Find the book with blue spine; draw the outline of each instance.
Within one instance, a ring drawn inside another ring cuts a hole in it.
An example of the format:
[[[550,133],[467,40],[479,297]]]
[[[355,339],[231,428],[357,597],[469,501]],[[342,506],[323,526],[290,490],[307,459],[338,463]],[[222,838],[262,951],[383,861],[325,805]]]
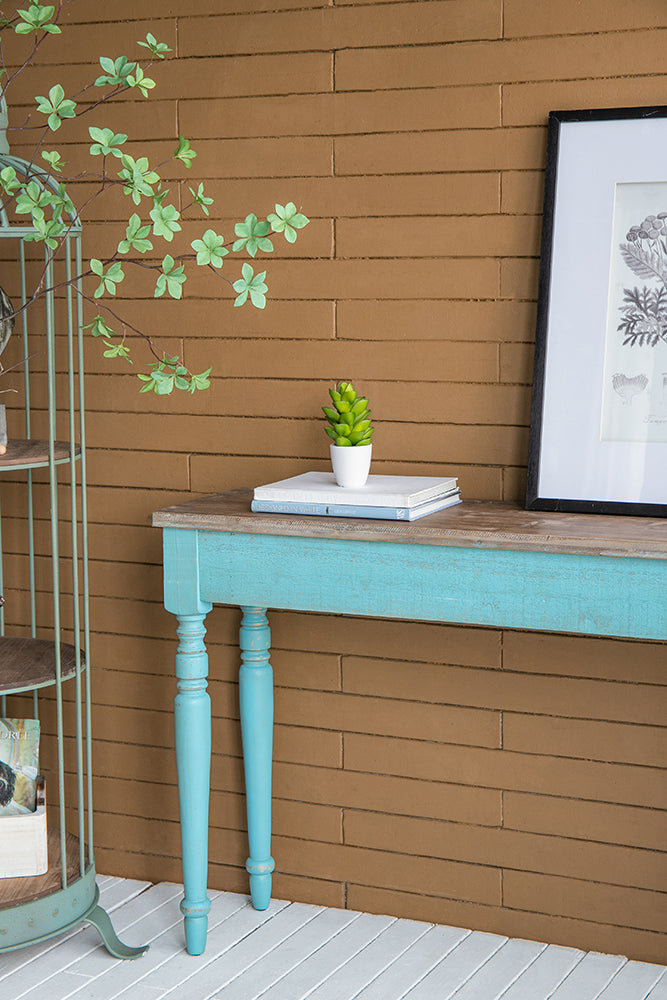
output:
[[[363,517],[410,521],[461,502],[460,491],[455,477],[446,478],[411,476],[370,475],[364,487],[351,489],[338,486],[332,473],[322,472],[310,472],[255,488],[251,508],[255,512],[347,517]]]
[[[399,507],[363,505],[314,503],[262,500],[251,500],[251,509],[255,512],[310,515],[323,516],[365,518],[412,521],[445,508],[461,503],[460,490],[451,495],[437,499],[412,507]]]

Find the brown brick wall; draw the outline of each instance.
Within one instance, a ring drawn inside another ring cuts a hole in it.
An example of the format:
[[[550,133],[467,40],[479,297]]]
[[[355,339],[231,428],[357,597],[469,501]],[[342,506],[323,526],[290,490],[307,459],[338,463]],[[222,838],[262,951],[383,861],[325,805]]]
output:
[[[233,220],[293,199],[313,221],[293,248],[283,245],[267,263],[270,300],[265,312],[232,309],[227,289],[193,274],[181,305],[139,293],[124,309],[169,348],[182,346],[193,369],[216,366],[210,393],[164,400],[139,394],[89,345],[88,366],[97,865],[101,871],[147,878],[181,880],[172,729],[174,623],[161,607],[160,536],[150,525],[151,510],[188,497],[326,467],[327,442],[317,413],[333,380],[351,377],[374,403],[376,472],[458,475],[466,497],[522,500],[525,486],[546,125],[549,109],[664,103],[667,8],[662,0],[618,4],[592,0],[415,0],[328,2],[318,0],[118,0],[112,7],[79,0],[67,8],[65,34],[45,47],[45,66],[34,71],[24,101],[58,79],[68,89],[95,73],[93,56],[130,52],[149,29],[176,52],[156,73],[158,87],[148,102],[131,100],[109,112],[103,123],[145,139],[152,158],[162,159],[180,130],[200,153],[192,171],[215,198],[210,225],[231,235]],[[281,612],[272,615],[278,716],[274,751],[276,895],[390,913],[666,962],[665,645],[330,617]],[[237,611],[220,609],[209,617],[214,739],[210,885],[246,891],[243,792],[235,680]],[[89,220],[85,249],[94,256],[109,237],[118,206]],[[20,498],[12,488],[2,500],[7,517],[20,518]],[[70,134],[85,141],[83,125]]]

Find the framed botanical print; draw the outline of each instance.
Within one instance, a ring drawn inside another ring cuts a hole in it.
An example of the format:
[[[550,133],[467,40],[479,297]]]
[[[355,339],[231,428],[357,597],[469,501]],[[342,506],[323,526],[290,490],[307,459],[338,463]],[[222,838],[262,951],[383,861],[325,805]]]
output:
[[[526,508],[534,509],[665,516],[667,512],[667,107],[551,112],[549,119],[535,363]]]

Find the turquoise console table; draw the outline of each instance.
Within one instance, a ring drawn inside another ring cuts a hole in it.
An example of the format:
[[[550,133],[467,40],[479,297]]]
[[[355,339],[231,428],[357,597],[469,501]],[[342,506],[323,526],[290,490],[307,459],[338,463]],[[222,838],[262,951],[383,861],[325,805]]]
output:
[[[204,621],[214,602],[241,607],[239,688],[248,820],[250,890],[254,907],[264,910],[269,905],[274,862],[270,855],[273,698],[267,609],[272,608],[658,640],[667,640],[667,519],[531,512],[507,504],[469,501],[412,523],[250,513],[250,490],[238,490],[156,511],[152,522],[163,529],[165,608],[177,617],[175,731],[182,838],[186,946],[191,955],[204,952],[207,930],[208,813],[211,734]],[[347,569],[344,593],[332,585],[343,564]]]

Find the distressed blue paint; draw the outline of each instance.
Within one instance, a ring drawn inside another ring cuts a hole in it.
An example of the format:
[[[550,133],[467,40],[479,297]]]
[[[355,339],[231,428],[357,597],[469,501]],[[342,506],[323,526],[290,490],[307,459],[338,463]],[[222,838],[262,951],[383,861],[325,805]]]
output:
[[[202,597],[213,602],[350,614],[649,639],[667,639],[667,561],[656,559],[406,544],[388,542],[211,532],[200,532],[200,584]],[[345,569],[345,588],[337,586],[343,565]]]
[[[663,559],[558,553],[546,551],[498,549],[281,535],[277,536],[184,528],[164,528],[165,607],[178,616],[180,641],[176,661],[179,692],[176,701],[176,751],[179,771],[187,948],[196,955],[205,949],[207,902],[206,887],[208,803],[211,731],[203,621],[214,602],[243,608],[240,642],[242,662],[239,679],[249,839],[248,869],[253,905],[260,910],[269,905],[271,889],[271,770],[273,711],[272,673],[269,661],[270,635],[265,608],[277,608],[660,640],[667,639],[667,562]]]
[[[205,948],[210,901],[207,894],[208,846],[208,824],[211,752],[211,707],[207,687],[208,659],[204,643],[204,615],[181,615],[177,616],[179,642],[176,658],[177,693],[174,705],[175,739],[182,844],[183,876],[185,894],[180,906],[185,918],[186,947],[190,954],[199,955]]]
[[[239,640],[242,663],[239,673],[239,693],[247,808],[249,852],[246,868],[250,876],[250,887],[253,906],[259,910],[267,909],[271,896],[271,876],[275,863],[270,853],[271,829],[271,789],[273,710],[273,675],[269,660],[270,632],[265,609],[244,607]]]
[[[164,592],[165,609],[175,614],[205,614],[211,610],[211,603],[202,601],[200,595],[199,566],[198,551],[199,535],[197,531],[164,529],[163,536]]]

